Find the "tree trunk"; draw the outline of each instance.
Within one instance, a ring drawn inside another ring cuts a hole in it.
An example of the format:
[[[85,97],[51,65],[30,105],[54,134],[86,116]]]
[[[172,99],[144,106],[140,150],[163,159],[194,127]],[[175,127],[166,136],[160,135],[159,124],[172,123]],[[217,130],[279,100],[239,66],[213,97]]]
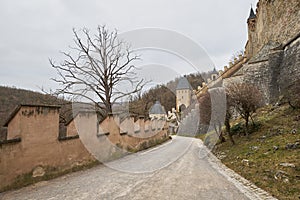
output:
[[[245,119],[245,132],[246,136],[249,136],[248,128],[249,122],[249,116],[250,115],[246,114]]]
[[[226,140],[224,136],[223,137],[223,132],[221,130],[219,136],[220,143],[222,143],[226,142]]]
[[[227,132],[230,142],[231,140],[232,145],[235,145],[235,141],[233,139],[232,134],[230,128],[231,130],[230,121],[229,119],[226,115],[225,122],[226,132]]]
[[[218,128],[215,124],[214,127],[215,131],[218,136],[220,144],[221,143],[222,143],[226,141],[223,135],[223,133],[221,129],[221,125],[220,124]],[[218,129],[219,127],[219,131]]]

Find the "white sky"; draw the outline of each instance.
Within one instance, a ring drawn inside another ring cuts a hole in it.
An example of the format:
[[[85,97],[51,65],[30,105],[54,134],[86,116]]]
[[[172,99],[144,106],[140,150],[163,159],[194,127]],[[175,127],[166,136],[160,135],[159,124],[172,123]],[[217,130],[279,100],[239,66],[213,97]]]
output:
[[[244,48],[247,38],[247,28],[246,21],[249,15],[250,5],[256,5],[257,0],[183,0],[125,0],[121,1],[113,0],[88,0],[84,1],[74,0],[28,0],[24,1],[8,0],[0,0],[0,85],[11,86],[39,91],[41,87],[55,89],[56,85],[49,79],[57,74],[49,65],[48,57],[60,62],[62,58],[58,51],[67,51],[73,40],[72,27],[79,29],[85,27],[93,30],[99,25],[105,24],[111,29],[116,28],[121,33],[149,27],[169,30],[189,38],[203,48],[217,69],[222,69],[228,62],[232,54]],[[159,74],[173,74],[167,78],[175,78],[172,76],[192,72],[176,56],[161,54],[157,52],[145,51],[143,65],[159,64],[152,70],[151,77],[158,73],[157,66],[168,66]],[[197,66],[202,72],[208,69]],[[171,66],[173,73],[168,73]]]

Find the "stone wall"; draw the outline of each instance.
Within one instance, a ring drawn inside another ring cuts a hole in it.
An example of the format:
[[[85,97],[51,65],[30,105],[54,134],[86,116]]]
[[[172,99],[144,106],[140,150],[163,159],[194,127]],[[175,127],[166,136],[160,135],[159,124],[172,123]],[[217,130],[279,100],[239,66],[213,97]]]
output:
[[[232,76],[223,80],[223,85],[227,86],[226,85],[232,82],[243,82],[251,84],[256,86],[260,89],[263,94],[265,103],[268,104],[273,104],[277,102],[280,96],[284,94],[288,87],[296,83],[296,81],[300,79],[300,34],[279,48],[271,49],[260,57],[257,55],[255,61],[244,64],[242,68]]]
[[[300,17],[300,0],[260,0],[257,6],[256,13],[256,17],[248,19],[248,40],[246,46],[245,57],[237,62],[232,64],[228,67],[224,67],[224,72],[219,76],[217,80],[209,83],[199,91],[197,93],[198,96],[207,91],[208,88],[224,86],[234,82],[251,84],[257,87],[262,93],[266,104],[272,104],[277,102],[280,96],[284,95],[289,87],[296,83],[300,78],[300,25],[299,21]]]
[[[252,56],[258,53],[264,45],[265,45],[270,41],[278,42],[285,45],[288,41],[300,32],[300,25],[299,21],[300,17],[300,0],[260,0],[257,5],[256,13],[255,26],[253,31],[249,30],[249,40],[246,49],[252,49],[248,46],[253,46],[253,51]]]
[[[270,78],[270,72],[267,61],[263,62],[259,62],[251,64],[244,64],[242,68],[233,76],[229,78],[224,79],[223,82],[223,86],[226,86],[225,87],[231,83],[238,83],[245,82],[252,85],[256,85],[259,88],[263,95],[266,103],[269,102],[270,96],[269,90]]]
[[[29,173],[33,174],[37,171],[44,170],[48,168],[56,169],[60,171],[71,168],[75,166],[84,165],[95,161],[96,157],[100,162],[115,159],[128,153],[128,151],[135,151],[152,146],[158,141],[167,140],[167,125],[164,121],[160,120],[144,121],[143,117],[134,122],[134,118],[129,117],[121,121],[118,116],[110,116],[103,120],[101,124],[97,123],[97,117],[95,113],[89,112],[81,112],[74,117],[65,127],[66,134],[61,137],[59,123],[59,107],[54,106],[32,105],[24,105],[18,107],[12,114],[6,123],[7,129],[7,140],[0,142],[0,190],[14,182],[17,177]],[[134,131],[134,124],[138,125]]]
[[[300,38],[299,36],[296,40],[292,41],[289,45],[284,48],[283,55],[283,59],[280,65],[280,75],[278,79],[279,89],[281,93],[285,91],[289,86],[293,85],[296,81],[300,79]]]
[[[257,86],[263,94],[265,103],[268,104],[272,104],[277,102],[279,97],[284,94],[289,86],[293,85],[300,76],[300,38],[300,25],[299,21],[300,17],[300,0],[260,0],[257,6],[256,13],[256,17],[248,20],[248,41],[246,47],[246,53],[247,61],[238,71],[226,77],[227,72],[221,77],[224,86],[232,82],[245,82]]]

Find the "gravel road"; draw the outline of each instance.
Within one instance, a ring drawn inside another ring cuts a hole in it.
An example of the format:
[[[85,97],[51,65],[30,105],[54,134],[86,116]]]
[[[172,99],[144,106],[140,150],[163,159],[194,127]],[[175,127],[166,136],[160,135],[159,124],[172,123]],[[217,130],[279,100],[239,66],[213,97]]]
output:
[[[68,199],[72,200],[77,199],[155,199],[181,199],[236,200],[273,199],[267,193],[250,183],[221,164],[214,156],[209,153],[200,140],[184,137],[175,136],[172,140],[162,145],[155,148],[127,156],[121,159],[83,171],[78,172],[63,176],[53,180],[41,182],[34,185],[17,190],[0,194],[0,199],[6,200],[11,199],[15,200],[43,199],[53,200]]]

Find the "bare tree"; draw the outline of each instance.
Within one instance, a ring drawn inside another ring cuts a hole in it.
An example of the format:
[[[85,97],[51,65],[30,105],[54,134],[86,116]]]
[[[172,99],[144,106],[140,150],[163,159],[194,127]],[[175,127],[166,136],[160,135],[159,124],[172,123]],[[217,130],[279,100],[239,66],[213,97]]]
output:
[[[130,103],[130,111],[136,114],[143,115],[147,116],[152,105],[158,100],[165,107],[166,111],[170,111],[175,107],[176,97],[174,93],[167,87],[164,85],[158,85],[152,88],[151,88],[142,94],[135,96],[134,98]]]
[[[199,103],[200,115],[200,123],[208,126],[210,122],[211,116],[211,105],[210,94],[208,92],[204,92],[206,93],[201,94],[198,99]]]
[[[245,120],[245,134],[248,135],[248,130],[249,120],[254,112],[262,105],[262,96],[260,91],[254,86],[244,83],[231,83],[227,88],[227,93],[230,98],[232,104],[241,117]]]
[[[134,71],[135,67],[132,63],[140,58],[138,55],[134,55],[130,48],[129,44],[123,41],[118,38],[118,32],[115,30],[110,32],[105,26],[99,26],[95,35],[91,34],[88,29],[85,28],[79,33],[73,28],[75,47],[70,47],[73,53],[62,52],[65,58],[58,66],[54,61],[50,60],[50,63],[53,68],[57,70],[58,78],[52,79],[63,86],[55,92],[58,94],[63,94],[75,96],[88,100],[94,103],[97,107],[106,112],[103,114],[111,113],[113,104],[122,99],[141,90],[145,84],[143,79],[139,80]],[[119,86],[128,84],[131,88],[124,91],[118,88]]]
[[[230,142],[231,140],[232,145],[235,145],[235,140],[234,142],[232,131],[231,133],[231,128],[230,121],[232,118],[234,110],[233,102],[230,97],[230,96],[227,91],[226,94],[226,105],[227,103],[226,112],[225,119],[224,123],[226,131],[226,132],[228,135]]]
[[[200,116],[201,124],[203,124],[207,126],[210,125],[214,130],[218,137],[220,143],[221,143],[225,142],[225,138],[222,129],[222,127],[224,123],[225,118],[226,102],[222,102],[226,99],[225,96],[225,91],[221,88],[214,88],[212,89],[200,96],[199,100]]]

